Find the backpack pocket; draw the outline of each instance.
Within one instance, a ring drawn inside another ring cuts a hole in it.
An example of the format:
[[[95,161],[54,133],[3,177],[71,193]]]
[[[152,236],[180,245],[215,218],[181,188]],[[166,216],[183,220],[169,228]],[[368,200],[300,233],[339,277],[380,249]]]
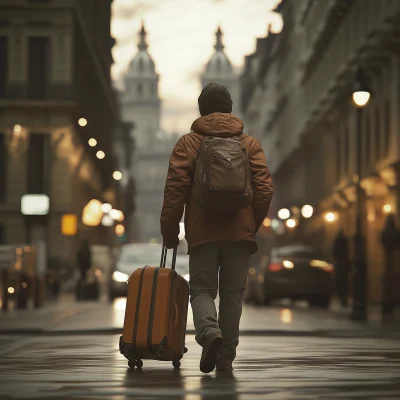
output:
[[[246,179],[247,163],[245,154],[240,150],[215,150],[210,160],[209,171],[209,190],[215,192],[230,192],[234,193],[243,192],[246,190]]]

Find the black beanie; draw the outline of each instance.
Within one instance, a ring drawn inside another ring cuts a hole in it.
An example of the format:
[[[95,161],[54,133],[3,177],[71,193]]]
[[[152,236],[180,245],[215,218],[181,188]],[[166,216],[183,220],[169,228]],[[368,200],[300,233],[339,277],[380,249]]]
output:
[[[228,113],[232,113],[232,105],[233,103],[229,92],[226,87],[217,83],[208,83],[203,89],[198,99],[199,109],[201,116],[204,116],[215,112]]]

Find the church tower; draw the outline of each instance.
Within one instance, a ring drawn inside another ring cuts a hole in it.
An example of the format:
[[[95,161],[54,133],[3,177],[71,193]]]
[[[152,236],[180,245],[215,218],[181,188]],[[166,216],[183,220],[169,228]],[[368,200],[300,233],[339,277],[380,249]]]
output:
[[[215,82],[225,86],[230,93],[233,101],[233,113],[241,119],[240,93],[239,78],[234,71],[231,63],[224,51],[224,47],[222,39],[223,33],[220,27],[218,27],[216,34],[215,52],[207,64],[204,73],[201,77],[202,88],[211,82]]]
[[[148,45],[146,39],[147,34],[143,22],[142,27],[139,33],[138,51],[130,63],[129,69],[125,77],[125,90],[121,99],[122,116],[125,121],[134,122],[135,127],[134,132],[137,149],[144,148],[152,145],[160,128],[160,114],[161,102],[158,93],[158,88],[159,76],[156,72],[154,62],[148,51]]]

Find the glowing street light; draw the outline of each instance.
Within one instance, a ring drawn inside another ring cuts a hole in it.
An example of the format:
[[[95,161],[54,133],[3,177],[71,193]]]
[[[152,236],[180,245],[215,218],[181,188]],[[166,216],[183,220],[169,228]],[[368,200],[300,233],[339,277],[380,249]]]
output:
[[[78,120],[78,124],[82,127],[85,127],[88,123],[89,122],[85,119],[87,118],[81,118]]]
[[[304,218],[311,218],[313,216],[314,210],[312,206],[310,205],[304,205],[301,210],[301,213]]]
[[[89,146],[94,147],[97,145],[97,140],[93,138],[90,138],[88,142]]]
[[[122,211],[121,210],[113,209],[109,212],[110,217],[114,220],[122,222],[124,219],[124,215]]]
[[[286,222],[287,227],[292,229],[292,228],[296,227],[296,221],[293,219],[288,219]]]
[[[120,171],[114,171],[113,176],[114,180],[118,181],[121,180],[123,175],[122,174]]]
[[[96,154],[97,158],[101,160],[105,158],[105,153],[103,151],[99,150]]]
[[[365,77],[364,72],[360,67],[357,71],[356,75],[356,79],[353,93],[352,95],[353,101],[356,107],[361,108],[365,107],[368,103],[370,99],[371,95],[371,92],[368,87],[366,81]]]
[[[271,219],[269,218],[265,218],[263,222],[263,226],[266,227],[270,227],[271,225]]]
[[[383,212],[386,214],[388,214],[392,212],[392,206],[389,204],[385,204],[383,207]]]
[[[14,126],[13,133],[17,136],[19,136],[21,134],[22,130],[22,129],[21,125],[17,124],[15,125]]]
[[[285,220],[289,218],[290,217],[290,213],[289,209],[285,208],[283,208],[278,211],[278,216],[281,220]]]
[[[369,92],[365,91],[357,91],[353,93],[352,98],[353,96],[353,101],[357,107],[362,107],[366,106],[369,101],[371,95]]]
[[[112,209],[112,205],[108,203],[104,203],[101,205],[101,209],[103,213],[109,213]]]
[[[125,231],[125,227],[121,224],[117,224],[115,227],[115,233],[118,237],[122,237],[124,235]]]
[[[325,214],[325,219],[327,222],[332,223],[336,221],[337,217],[337,215],[336,214],[332,212],[329,212]]]
[[[108,227],[113,226],[114,222],[114,220],[110,215],[106,214],[105,214],[102,219],[101,222],[102,225]]]

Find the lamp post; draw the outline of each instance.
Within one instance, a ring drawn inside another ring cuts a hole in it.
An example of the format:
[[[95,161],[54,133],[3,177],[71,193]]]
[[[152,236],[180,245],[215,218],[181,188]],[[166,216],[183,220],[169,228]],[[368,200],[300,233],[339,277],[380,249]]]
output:
[[[362,121],[363,109],[368,103],[370,99],[371,93],[366,84],[363,70],[360,67],[357,71],[355,85],[353,95],[353,101],[357,111],[357,135],[356,158],[357,162],[356,167],[357,174],[356,193],[356,200],[355,204],[356,210],[356,227],[354,241],[354,264],[353,287],[353,300],[352,319],[356,321],[365,321],[367,318],[367,267],[365,251],[365,238],[362,231],[362,217],[361,194],[362,196],[361,179],[362,166],[361,163],[361,150]]]

